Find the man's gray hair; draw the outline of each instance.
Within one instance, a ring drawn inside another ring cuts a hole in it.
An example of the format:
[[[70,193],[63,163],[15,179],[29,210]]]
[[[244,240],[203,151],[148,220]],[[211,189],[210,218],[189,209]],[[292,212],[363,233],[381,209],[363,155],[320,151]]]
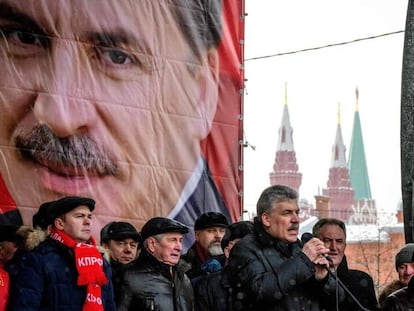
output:
[[[199,51],[206,50],[213,47],[217,47],[221,41],[222,31],[222,13],[221,0],[170,0],[172,8],[175,14],[177,22],[185,35],[192,50],[199,56]]]
[[[162,234],[159,234],[155,235],[150,237],[152,237],[157,241],[159,242],[165,234],[166,233],[160,233]],[[145,249],[148,250],[148,238],[144,240],[142,244]]]
[[[298,201],[298,193],[293,189],[287,186],[283,185],[274,185],[265,189],[261,194],[257,203],[257,214],[259,221],[264,213],[270,213],[273,207],[273,204],[276,203],[294,200],[294,201]]]

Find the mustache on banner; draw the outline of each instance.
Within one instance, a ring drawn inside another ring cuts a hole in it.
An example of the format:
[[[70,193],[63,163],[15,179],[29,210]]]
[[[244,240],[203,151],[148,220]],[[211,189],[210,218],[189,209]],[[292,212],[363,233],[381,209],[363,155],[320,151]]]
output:
[[[34,160],[43,165],[54,167],[81,169],[99,175],[116,175],[118,172],[118,167],[105,152],[100,149],[95,141],[86,135],[72,136],[61,138],[55,135],[45,124],[34,127],[26,134],[17,135],[15,139],[15,145],[24,158]]]

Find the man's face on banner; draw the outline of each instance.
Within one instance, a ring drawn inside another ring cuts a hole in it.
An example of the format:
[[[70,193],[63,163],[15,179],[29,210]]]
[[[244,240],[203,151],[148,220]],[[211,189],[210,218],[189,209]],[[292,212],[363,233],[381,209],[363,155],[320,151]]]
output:
[[[0,0],[0,164],[1,174],[26,224],[31,224],[31,217],[41,203],[65,195],[79,195],[94,198],[97,202],[95,231],[115,217],[132,220],[136,226],[153,216],[167,216],[176,203],[184,185],[191,175],[200,156],[199,141],[208,134],[215,111],[217,98],[217,71],[218,63],[216,50],[202,51],[201,59],[191,50],[173,15],[173,6],[163,1],[95,0],[56,1],[52,0]]]

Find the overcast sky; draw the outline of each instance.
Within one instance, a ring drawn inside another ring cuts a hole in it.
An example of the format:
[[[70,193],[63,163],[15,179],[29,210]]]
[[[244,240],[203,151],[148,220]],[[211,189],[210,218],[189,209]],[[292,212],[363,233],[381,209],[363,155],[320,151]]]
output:
[[[400,112],[401,72],[404,34],[401,33],[334,47],[265,58],[260,57],[350,41],[404,30],[408,1],[396,0],[299,1],[295,0],[246,0],[245,45],[246,89],[244,101],[244,129],[247,141],[257,149],[244,148],[244,208],[255,212],[255,204],[262,190],[269,185],[269,174],[272,170],[278,141],[278,132],[282,116],[285,95],[285,83],[287,83],[288,104],[299,171],[303,174],[300,195],[314,204],[314,197],[319,189],[326,188],[337,124],[338,102],[341,107],[341,124],[347,159],[350,145],[355,107],[355,88],[359,88],[359,109],[372,195],[380,212],[395,210],[401,197],[400,166]]]

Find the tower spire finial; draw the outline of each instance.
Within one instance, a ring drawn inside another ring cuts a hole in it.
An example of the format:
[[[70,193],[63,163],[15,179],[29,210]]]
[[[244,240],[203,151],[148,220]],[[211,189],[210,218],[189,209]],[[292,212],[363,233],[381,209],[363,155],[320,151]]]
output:
[[[338,124],[341,124],[340,111],[340,102],[338,102],[338,109],[337,114],[338,120]]]
[[[359,93],[358,86],[356,86],[355,95],[356,93],[356,111],[359,111]]]
[[[285,105],[287,106],[288,105],[287,92],[287,82],[285,82]]]

